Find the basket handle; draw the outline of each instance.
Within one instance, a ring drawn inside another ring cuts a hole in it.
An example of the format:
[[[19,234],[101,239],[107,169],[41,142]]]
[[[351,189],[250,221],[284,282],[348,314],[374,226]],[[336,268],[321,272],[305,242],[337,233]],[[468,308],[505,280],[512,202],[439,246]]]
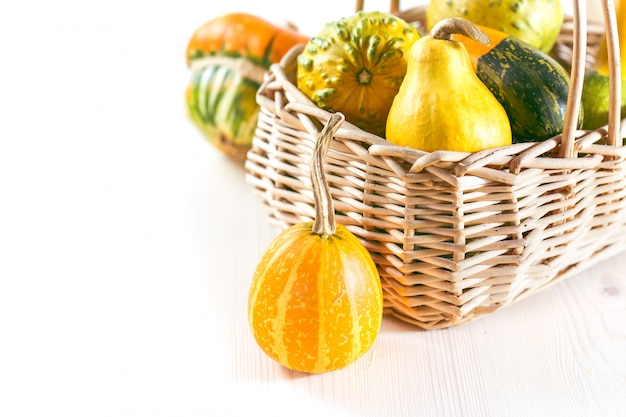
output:
[[[568,96],[566,112],[562,135],[561,148],[559,153],[559,157],[566,158],[572,158],[574,155],[574,145],[577,128],[578,117],[581,105],[582,92],[585,70],[586,43],[587,35],[587,25],[586,27],[587,16],[586,3],[582,0],[573,0],[573,7],[574,12],[573,17],[574,24],[573,31],[572,64],[570,78],[570,88]]]
[[[398,0],[390,0],[390,7],[389,9],[391,14],[397,14],[399,11],[399,5],[400,1]],[[364,0],[357,0],[356,2],[356,6],[355,8],[356,12],[362,11],[364,6]]]
[[[607,53],[609,65],[609,92],[610,90],[609,103],[608,138],[608,144],[614,146],[620,144],[621,138],[621,91],[622,87],[620,54],[619,35],[617,27],[616,6],[614,0],[603,0],[602,2],[605,27],[605,37],[607,44]],[[626,34],[621,35],[626,37]]]
[[[580,102],[582,95],[582,85],[584,78],[587,31],[586,26],[587,19],[586,12],[586,3],[582,0],[574,0],[574,9],[573,47],[572,68],[570,79],[570,90],[560,152],[559,157],[571,158],[575,156],[574,146],[578,113],[580,109]],[[616,9],[614,0],[602,0],[603,16],[605,27],[605,33],[604,38],[607,43],[607,55],[609,63],[609,114],[607,140],[607,145],[616,146],[621,140],[621,129],[620,125],[621,115],[621,68],[619,46],[619,40],[616,19]]]
[[[579,111],[581,106],[582,92],[585,72],[587,40],[587,9],[585,0],[573,0],[573,44],[572,63],[570,77],[570,89],[568,95],[567,106],[560,146],[559,157],[566,158],[575,158],[575,144]],[[605,37],[607,44],[607,54],[609,62],[610,96],[607,144],[612,146],[621,145],[621,76],[619,40],[617,28],[615,0],[602,0],[603,14],[605,26]],[[398,14],[401,0],[390,0],[390,13]],[[356,0],[356,12],[363,10],[365,0]]]

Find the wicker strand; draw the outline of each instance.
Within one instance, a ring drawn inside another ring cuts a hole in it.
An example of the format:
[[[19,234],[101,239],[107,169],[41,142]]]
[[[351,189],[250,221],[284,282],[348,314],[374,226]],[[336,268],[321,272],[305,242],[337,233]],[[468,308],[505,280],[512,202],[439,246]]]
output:
[[[399,0],[391,0],[390,3],[390,13],[395,14],[397,14],[399,11]]]
[[[390,0],[390,3],[389,10],[391,14],[397,14],[399,13],[400,5],[400,1],[398,0]],[[364,0],[357,0],[356,2],[355,11],[358,12],[363,10],[364,6]]]
[[[609,63],[609,84],[610,82],[608,133],[608,139],[607,143],[612,146],[617,145],[621,139],[620,125],[621,113],[621,70],[619,42],[615,11],[616,9],[614,0],[602,0],[603,14],[606,27],[605,37],[607,44],[607,52]]]
[[[562,136],[561,150],[559,156],[563,158],[574,158],[574,143],[580,109],[583,84],[586,67],[586,63],[585,59],[586,53],[587,25],[586,27],[587,15],[586,5],[584,0],[574,0],[574,21],[572,66],[570,80],[570,90],[568,96],[566,113]]]

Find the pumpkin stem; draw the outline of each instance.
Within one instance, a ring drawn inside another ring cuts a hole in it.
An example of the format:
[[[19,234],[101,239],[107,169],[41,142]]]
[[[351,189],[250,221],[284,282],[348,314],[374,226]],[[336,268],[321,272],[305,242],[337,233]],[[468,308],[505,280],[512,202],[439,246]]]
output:
[[[434,25],[431,31],[431,36],[436,39],[451,40],[453,34],[460,34],[484,45],[490,45],[490,40],[487,34],[486,34],[470,21],[466,19],[458,17],[453,17],[451,18],[447,18],[440,21]]]
[[[310,176],[315,203],[316,216],[312,229],[313,233],[324,236],[335,234],[336,228],[334,208],[329,186],[326,180],[324,169],[324,161],[329,149],[331,141],[335,133],[341,124],[345,119],[344,115],[340,113],[332,113],[328,121],[322,130],[317,139],[310,165]]]

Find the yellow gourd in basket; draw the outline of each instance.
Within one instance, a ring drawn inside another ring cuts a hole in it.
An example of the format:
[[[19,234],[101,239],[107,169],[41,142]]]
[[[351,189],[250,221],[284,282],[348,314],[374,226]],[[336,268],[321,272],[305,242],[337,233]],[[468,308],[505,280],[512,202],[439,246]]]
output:
[[[560,0],[430,0],[426,10],[427,25],[430,30],[440,20],[452,17],[461,17],[469,20],[474,23],[496,29],[514,36],[526,42],[530,45],[546,53],[550,52],[556,41],[562,27],[564,16]]]
[[[461,33],[478,41],[488,42],[486,35],[470,22],[460,18],[449,18],[437,23],[429,36],[423,37],[414,44],[408,57],[407,74],[389,112],[386,135],[387,140],[400,146],[406,146],[429,152],[443,150],[474,152],[489,148],[510,145],[512,141],[511,127],[507,114],[501,104],[475,74],[467,51],[462,43],[449,39],[453,33]]]
[[[340,224],[335,224],[332,198],[322,170],[323,160],[335,130],[345,118],[335,112],[316,143],[312,164],[311,180],[315,197],[316,222],[297,223],[283,231],[269,246],[259,262],[252,281],[249,297],[249,322],[257,343],[268,356],[290,369],[310,373],[322,373],[342,368],[354,362],[370,348],[377,337],[382,319],[382,287],[376,267],[369,253],[357,237]]]
[[[343,113],[347,121],[371,133],[384,137],[385,129],[385,120],[394,97],[397,93],[406,71],[405,54],[420,35],[414,27],[398,17],[382,12],[359,12],[351,16],[335,22],[327,23],[317,35],[312,37],[297,60],[297,86],[303,92],[320,108]]]

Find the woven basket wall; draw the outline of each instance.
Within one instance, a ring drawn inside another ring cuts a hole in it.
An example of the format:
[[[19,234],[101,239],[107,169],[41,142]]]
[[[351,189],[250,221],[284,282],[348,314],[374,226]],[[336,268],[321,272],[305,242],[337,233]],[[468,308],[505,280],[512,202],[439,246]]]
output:
[[[346,122],[338,130],[326,160],[326,170],[339,222],[345,225],[363,241],[378,266],[383,286],[385,312],[424,329],[444,328],[467,322],[511,304],[626,248],[626,153],[624,147],[606,145],[607,129],[590,132],[576,131],[571,146],[576,155],[569,158],[558,157],[564,145],[561,136],[539,143],[524,143],[472,154],[440,151],[429,153],[395,146]],[[318,134],[329,115],[310,101],[294,86],[297,48],[269,71],[257,97],[261,110],[255,138],[246,162],[247,179],[253,186],[272,222],[282,227],[313,219],[315,212],[309,178],[309,160]],[[575,24],[568,18],[553,54],[570,63]],[[587,26],[587,60],[590,64],[602,36],[603,24],[590,22]],[[398,13],[402,18],[420,25],[425,10],[418,8]]]

